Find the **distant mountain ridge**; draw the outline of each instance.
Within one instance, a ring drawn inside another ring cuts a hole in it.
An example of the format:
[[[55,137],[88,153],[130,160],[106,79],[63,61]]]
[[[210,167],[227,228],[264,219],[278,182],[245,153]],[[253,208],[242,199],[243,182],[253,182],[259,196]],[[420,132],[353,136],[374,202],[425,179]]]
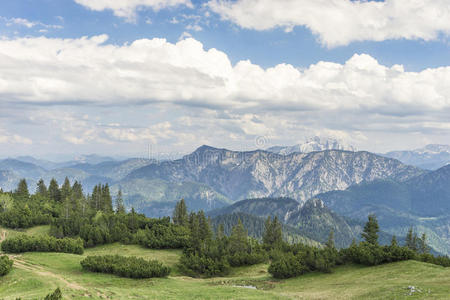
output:
[[[364,218],[368,213],[375,213],[378,217],[381,226],[391,234],[404,235],[408,227],[413,226],[419,231],[426,233],[431,245],[438,251],[445,254],[450,254],[450,164],[435,171],[401,182],[386,180],[379,180],[352,186],[344,191],[332,191],[317,195],[327,206],[342,215],[358,219]]]
[[[382,155],[390,158],[394,158],[399,160],[406,164],[413,165],[425,169],[435,170],[444,166],[450,163],[450,145],[443,145],[431,144],[422,148],[414,150],[398,151],[392,151]]]
[[[307,153],[293,153],[289,155],[280,155],[260,150],[244,152],[233,151],[206,146],[202,146],[192,153],[179,160],[162,162],[149,165],[131,172],[123,181],[132,180],[137,178],[150,180],[161,179],[170,182],[197,182],[205,184],[233,201],[251,198],[268,197],[290,197],[298,201],[303,202],[317,194],[327,191],[336,190],[342,190],[354,184],[377,179],[390,178],[401,181],[423,174],[425,172],[417,168],[405,165],[396,160],[386,158],[367,152],[355,152],[335,150]]]
[[[263,219],[269,216],[273,217],[277,216],[279,220],[287,226],[286,231],[292,228],[291,233],[325,244],[332,230],[334,234],[336,247],[346,247],[350,245],[353,239],[357,240],[361,240],[361,234],[364,224],[364,220],[355,220],[343,217],[328,208],[320,199],[314,198],[307,201],[302,205],[298,202],[289,198],[257,198],[255,199],[248,199],[237,202],[229,206],[214,210],[207,214],[215,220],[225,220],[229,218],[233,215],[248,219],[247,215],[255,216]],[[381,231],[380,236],[380,242],[383,244],[388,244],[393,236]],[[252,229],[254,226],[250,221],[246,219]],[[259,229],[258,234],[262,229],[256,226],[254,230]]]
[[[291,146],[274,146],[267,149],[266,151],[275,153],[283,155],[288,155],[294,153],[308,153],[316,151],[335,150],[345,150],[354,152],[358,150],[353,146],[345,143],[334,138],[323,138],[316,136],[305,140],[305,142]]]
[[[30,163],[21,162],[16,160],[0,160],[0,170],[13,172],[0,181],[0,186],[4,189],[14,189],[19,179],[24,177],[28,180],[30,191],[34,191],[38,179],[42,178],[48,183],[53,176],[61,184],[66,175],[72,182],[76,180],[83,184],[85,192],[90,192],[96,183],[109,183],[114,194],[122,188],[128,207],[134,206],[142,211],[159,216],[170,213],[175,201],[184,198],[195,208],[207,210],[218,208],[239,200],[258,197],[290,197],[302,203],[318,194],[334,190],[343,190],[354,184],[379,179],[390,179],[402,182],[426,172],[403,164],[396,160],[383,157],[367,152],[355,152],[339,150],[330,150],[307,153],[294,153],[287,155],[281,155],[261,150],[242,152],[219,149],[208,146],[202,146],[192,153],[177,160],[160,162],[146,159],[131,159],[123,161],[106,161],[96,164],[76,163],[60,168],[48,170]]]

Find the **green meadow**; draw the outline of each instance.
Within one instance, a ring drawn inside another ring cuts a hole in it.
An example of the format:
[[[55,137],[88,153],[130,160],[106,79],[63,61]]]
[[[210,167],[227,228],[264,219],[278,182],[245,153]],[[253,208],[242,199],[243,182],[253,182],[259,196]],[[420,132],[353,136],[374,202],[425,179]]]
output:
[[[41,299],[59,286],[62,290],[65,299],[450,299],[450,268],[414,261],[401,262],[371,267],[364,267],[355,265],[336,267],[331,274],[312,273],[288,280],[275,280],[268,273],[266,264],[237,268],[227,277],[201,279],[184,276],[178,271],[177,264],[181,250],[152,250],[133,245],[113,244],[87,249],[83,255],[53,253],[28,253],[12,256],[15,261],[13,272],[0,279],[0,299]],[[156,259],[171,267],[172,271],[168,278],[148,279],[138,280],[121,278],[113,275],[84,272],[79,263],[87,255],[116,254],[141,257],[147,259]],[[45,234],[49,227],[36,227],[25,232],[29,234]],[[409,295],[408,286],[415,286],[417,290],[413,295]],[[17,234],[17,232],[8,230],[8,234]]]

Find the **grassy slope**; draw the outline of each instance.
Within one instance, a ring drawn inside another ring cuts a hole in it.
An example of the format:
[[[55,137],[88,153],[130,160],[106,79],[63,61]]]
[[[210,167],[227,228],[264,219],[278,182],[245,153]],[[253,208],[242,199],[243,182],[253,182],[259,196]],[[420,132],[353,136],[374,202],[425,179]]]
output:
[[[311,273],[297,278],[280,281],[273,280],[267,272],[267,264],[238,268],[226,278],[198,279],[182,276],[176,267],[181,250],[151,250],[133,245],[114,244],[86,250],[83,256],[55,253],[31,253],[15,256],[16,266],[10,274],[0,279],[0,299],[15,299],[20,296],[24,299],[33,299],[44,296],[58,286],[62,288],[66,299],[99,299],[103,298],[118,299],[411,299],[447,299],[450,294],[450,268],[446,269],[442,267],[413,261],[390,264],[375,267],[345,266],[336,268],[332,274]],[[79,263],[86,255],[101,255],[104,254],[115,254],[139,256],[148,259],[157,259],[174,268],[169,278],[161,279],[136,280],[120,278],[112,275],[83,272]],[[49,227],[42,226],[28,230],[27,234],[45,234]],[[406,288],[411,285],[418,287],[422,292],[412,296],[406,296],[407,292]],[[245,285],[257,286],[258,290],[236,287]],[[18,232],[8,231],[11,236]]]

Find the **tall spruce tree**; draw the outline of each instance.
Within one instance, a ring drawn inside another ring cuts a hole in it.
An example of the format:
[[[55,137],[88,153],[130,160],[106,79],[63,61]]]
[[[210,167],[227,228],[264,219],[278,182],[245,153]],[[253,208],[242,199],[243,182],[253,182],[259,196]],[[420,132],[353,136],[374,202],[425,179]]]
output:
[[[263,236],[263,244],[264,244],[266,248],[273,249],[278,247],[282,245],[283,241],[282,236],[282,226],[280,222],[278,220],[277,216],[274,217],[272,222],[270,215],[266,220],[265,225],[265,230]]]
[[[15,192],[15,195],[21,199],[23,200],[28,199],[30,195],[29,192],[26,180],[25,179],[21,179],[18,184],[18,186]]]
[[[245,252],[247,251],[249,242],[248,241],[248,233],[246,229],[244,227],[240,219],[238,219],[238,223],[232,228],[232,232],[229,238],[229,253],[233,255],[233,254]]]
[[[125,207],[122,194],[122,190],[121,192],[120,188],[116,196],[116,213],[124,214],[126,211],[125,212]]]
[[[173,214],[173,220],[174,224],[183,226],[187,226],[188,224],[188,214],[186,205],[184,199],[181,199],[176,205]]]
[[[61,188],[61,201],[64,201],[71,196],[71,192],[72,190],[70,182],[68,178],[69,177],[65,177],[64,183],[63,184]]]
[[[421,238],[418,239],[418,249],[420,253],[425,254],[429,253],[430,250],[426,242],[426,235],[424,232],[421,237]]]
[[[368,221],[365,225],[365,226],[361,235],[364,240],[368,243],[374,245],[378,245],[378,237],[379,227],[377,219],[375,215],[373,214],[372,214],[368,216]]]
[[[61,202],[61,195],[58,183],[57,182],[54,178],[52,178],[49,185],[48,191],[50,199],[56,202]]]
[[[111,197],[108,183],[107,183],[102,187],[101,188],[101,192],[102,206],[102,210],[105,212],[112,212],[113,210],[112,201],[112,197]]]
[[[412,227],[410,227],[406,236],[406,247],[409,248],[409,249],[417,252],[418,251],[417,238],[417,234],[415,233],[414,232]]]
[[[334,231],[332,231],[334,230],[330,231],[328,239],[326,243],[326,247],[332,249],[336,248],[335,247],[334,235]]]
[[[37,184],[37,188],[36,193],[41,196],[43,197],[47,197],[48,195],[48,190],[43,179],[40,179]]]

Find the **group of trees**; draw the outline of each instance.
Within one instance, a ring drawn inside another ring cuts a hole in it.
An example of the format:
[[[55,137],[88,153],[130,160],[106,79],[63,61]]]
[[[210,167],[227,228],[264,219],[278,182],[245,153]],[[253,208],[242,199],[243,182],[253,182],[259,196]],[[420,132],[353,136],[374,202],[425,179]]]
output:
[[[323,249],[298,244],[290,245],[283,244],[277,249],[271,253],[272,261],[268,271],[276,278],[285,278],[294,277],[312,271],[330,272],[333,266],[349,263],[361,264],[370,266],[399,261],[408,260],[416,260],[423,261],[449,267],[450,265],[450,258],[442,256],[436,257],[428,253],[429,249],[426,245],[426,236],[424,235],[419,239],[411,228],[407,237],[405,246],[398,245],[395,235],[390,245],[381,246],[378,242],[378,238],[379,226],[375,215],[370,215],[362,233],[363,241],[358,244],[354,240],[350,247],[337,250],[334,245],[333,234],[330,232],[330,238]]]
[[[185,220],[190,232],[189,241],[183,252],[180,262],[181,269],[187,274],[193,276],[203,276],[208,277],[228,274],[231,267],[250,265],[265,262],[268,258],[267,253],[258,241],[249,237],[247,232],[240,220],[232,229],[230,236],[225,235],[223,226],[219,226],[216,234],[212,233],[210,222],[202,211],[196,213],[192,213],[188,216],[187,211],[175,209],[174,214],[178,220]],[[178,208],[185,207],[183,199],[177,205]],[[184,212],[180,215],[180,211]]]
[[[0,277],[3,276],[7,275],[11,270],[13,265],[13,261],[6,256],[0,256]]]
[[[1,248],[3,252],[10,253],[37,252],[57,252],[79,254],[83,254],[84,250],[83,245],[83,241],[80,239],[65,238],[59,239],[47,235],[43,236],[37,236],[19,235],[12,237],[8,238],[1,243]]]
[[[105,255],[103,256],[89,256],[80,262],[83,269],[89,271],[113,274],[124,277],[139,279],[143,278],[162,277],[167,277],[170,273],[170,268],[155,260],[148,261],[141,258],[133,257],[127,257],[116,255]]]

